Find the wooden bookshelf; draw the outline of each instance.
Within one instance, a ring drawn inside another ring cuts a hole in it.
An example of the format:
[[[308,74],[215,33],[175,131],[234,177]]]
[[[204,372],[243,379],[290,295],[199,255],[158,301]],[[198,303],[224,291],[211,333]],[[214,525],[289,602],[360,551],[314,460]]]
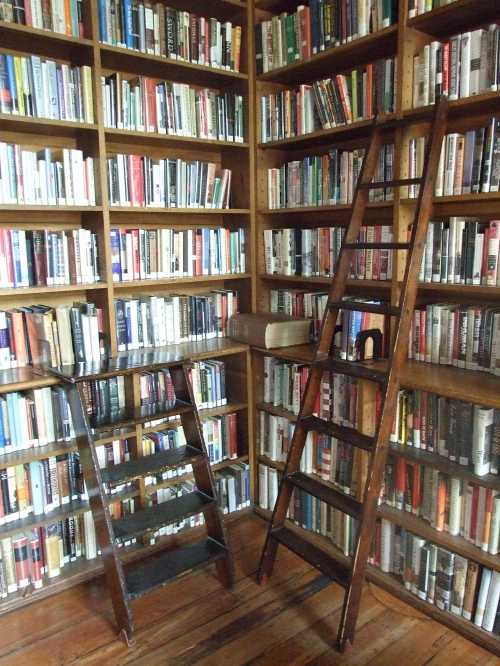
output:
[[[96,0],[83,0],[84,38],[79,39],[48,31],[0,21],[1,51],[37,55],[64,62],[91,65],[94,123],[82,123],[0,114],[1,141],[37,147],[80,148],[95,159],[96,206],[0,205],[0,224],[7,228],[38,229],[88,228],[98,234],[101,282],[42,288],[0,289],[0,309],[42,303],[53,306],[87,299],[103,309],[105,330],[112,355],[117,354],[114,299],[131,296],[205,293],[213,289],[230,288],[239,291],[241,311],[252,310],[255,284],[254,255],[254,105],[253,64],[250,60],[253,18],[253,7],[242,0],[206,0],[202,7],[194,0],[174,0],[175,8],[242,25],[241,72],[159,57],[101,43],[99,37],[98,5]],[[116,129],[104,126],[101,79],[115,71],[236,92],[244,97],[244,143],[219,141]],[[247,237],[246,273],[121,282],[112,282],[110,232],[114,227],[194,229],[200,227],[245,228]],[[232,170],[232,206],[228,209],[158,208],[111,207],[108,198],[106,157],[119,152],[210,161]],[[201,419],[237,413],[238,459],[219,462],[213,469],[220,470],[235,463],[253,463],[253,425],[248,406],[252,401],[251,362],[249,346],[224,338],[216,338],[166,347],[180,358],[196,360],[221,359],[226,363],[227,404],[219,408],[200,410]],[[0,614],[33,602],[102,573],[101,558],[89,561],[81,558],[64,566],[56,579],[45,580],[43,588],[10,595],[0,603]],[[25,367],[0,371],[0,394],[57,385],[57,380],[39,368]],[[43,516],[30,516],[0,526],[2,538],[57,521],[89,509],[87,502],[71,502]],[[75,442],[60,442],[0,455],[0,469],[75,451]],[[127,549],[125,560],[134,559],[199,535],[199,527],[160,540],[156,545]],[[180,421],[171,421],[154,427],[145,424],[120,430],[119,437],[128,438],[135,450],[148,432],[178,426]],[[139,482],[131,491],[110,497],[110,502],[135,497],[142,506],[154,489]],[[127,400],[136,407],[141,403],[139,381],[126,381]],[[114,438],[109,437],[96,441],[97,445],[110,444]],[[193,480],[191,475],[185,475],[175,483]],[[226,517],[231,520],[240,516],[241,512]]]
[[[500,5],[490,0],[458,0],[427,13],[408,19],[408,0],[400,0],[397,24],[383,30],[256,77],[257,109],[259,97],[337,74],[382,57],[395,56],[397,60],[396,105],[394,114],[380,116],[376,121],[395,147],[395,178],[408,175],[408,142],[410,138],[426,135],[435,106],[412,109],[413,56],[431,41],[500,21]],[[350,206],[312,206],[275,210],[268,207],[267,170],[308,155],[325,154],[331,147],[350,149],[367,146],[373,121],[369,119],[293,137],[263,143],[258,117],[256,128],[257,186],[256,234],[257,251],[257,310],[266,311],[270,308],[269,293],[271,289],[286,288],[323,292],[332,283],[329,277],[270,275],[265,271],[263,231],[270,229],[344,226],[349,222]],[[481,405],[500,408],[500,379],[488,373],[408,361],[403,368],[401,387],[422,390]],[[396,577],[369,566],[368,579],[496,654],[500,654],[500,642],[497,637],[450,613],[444,612],[411,594]],[[417,516],[382,506],[379,515],[426,539],[496,570],[500,568],[500,558],[484,552],[464,539],[439,532]],[[268,355],[293,363],[309,365],[313,358],[313,344],[279,349],[253,348],[255,419],[257,428],[259,410],[294,422],[297,417],[288,410],[263,402],[263,356]],[[452,101],[449,106],[449,132],[463,132],[485,125],[489,117],[500,114],[500,96],[497,91]],[[500,292],[498,287],[431,283],[419,284],[418,298],[420,303],[451,302],[497,305]],[[499,192],[433,198],[433,217],[465,216],[489,220],[498,218]],[[395,200],[367,205],[366,223],[392,225],[394,241],[405,241],[417,199],[408,199],[403,188],[393,194]],[[434,467],[446,474],[498,491],[500,480],[495,476],[477,477],[471,470],[429,451],[394,445],[390,450],[391,457],[401,456],[412,462]],[[396,306],[403,275],[401,257],[396,253],[392,280],[387,281],[349,280],[349,291],[359,296],[387,298]],[[255,0],[255,22],[259,23],[283,11],[294,12],[300,3],[289,0]],[[255,461],[283,472],[285,465],[260,454],[256,441]],[[345,559],[324,537],[308,532],[308,539]],[[270,513],[258,507],[258,471],[254,469],[255,511],[269,521]]]

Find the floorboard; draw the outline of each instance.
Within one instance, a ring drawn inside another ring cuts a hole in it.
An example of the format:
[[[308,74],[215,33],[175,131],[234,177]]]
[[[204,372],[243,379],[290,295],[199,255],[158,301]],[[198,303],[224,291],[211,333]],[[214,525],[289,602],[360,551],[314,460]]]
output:
[[[280,548],[274,574],[266,586],[260,587],[255,582],[255,573],[265,533],[265,522],[254,516],[248,515],[227,527],[235,558],[236,580],[233,590],[222,590],[212,570],[208,569],[186,577],[135,602],[133,606],[136,623],[136,645],[129,650],[116,638],[111,606],[101,579],[77,587],[3,617],[0,635],[0,666],[65,666],[70,664],[81,666],[165,666],[333,666],[400,666],[491,666],[500,664],[500,660],[457,634],[371,585],[365,585],[354,648],[339,656],[332,648],[342,605],[342,591],[284,548]]]

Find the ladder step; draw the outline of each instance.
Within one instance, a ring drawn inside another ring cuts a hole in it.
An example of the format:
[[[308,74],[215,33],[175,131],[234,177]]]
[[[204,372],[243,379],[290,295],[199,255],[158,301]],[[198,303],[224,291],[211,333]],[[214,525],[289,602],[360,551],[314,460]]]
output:
[[[358,378],[363,379],[382,384],[386,382],[387,376],[386,371],[377,370],[370,366],[357,362],[352,362],[330,358],[324,358],[314,362],[314,366],[323,368],[325,370],[339,373]]]
[[[329,435],[357,447],[368,451],[372,450],[374,442],[373,438],[363,434],[353,428],[335,424],[314,416],[309,416],[301,419],[300,424],[305,430],[311,430]]]
[[[101,475],[104,482],[115,484],[124,483],[145,476],[153,474],[157,474],[167,469],[189,464],[203,455],[199,449],[188,445],[159,452],[155,454],[133,459],[127,462],[108,467],[108,468],[101,470]]]
[[[400,313],[400,308],[393,306],[389,303],[384,302],[380,303],[372,303],[354,300],[347,300],[330,302],[329,305],[330,310],[336,310],[340,309],[352,311],[369,312],[367,313],[381,314],[393,316],[398,316]]]
[[[198,491],[195,491],[154,506],[140,510],[121,519],[112,522],[115,537],[122,539],[129,539],[153,531],[167,524],[178,522],[183,519],[202,512],[208,507],[216,504],[216,500]]]
[[[360,183],[358,188],[365,190],[382,188],[399,187],[421,184],[423,180],[422,176],[416,178],[400,179],[396,179],[388,181],[377,181],[366,183]]]
[[[227,549],[214,539],[210,538],[202,541],[184,546],[152,556],[136,564],[128,566],[125,570],[126,587],[129,599],[136,599],[172,581],[177,578],[194,570],[208,565],[227,556]]]
[[[94,434],[99,433],[116,430],[137,425],[145,422],[163,419],[194,411],[193,405],[177,399],[175,402],[149,404],[136,407],[124,414],[120,414],[114,419],[101,423],[91,422],[91,426]]]
[[[362,510],[362,504],[354,498],[334,488],[330,485],[320,479],[309,476],[301,472],[297,472],[286,477],[287,481],[296,487],[301,489],[307,493],[314,496],[320,500],[337,509],[358,519]]]
[[[372,249],[404,250],[408,250],[410,247],[410,243],[404,242],[374,242],[370,243],[364,242],[358,242],[354,243],[346,243],[343,245],[343,249],[353,250]]]
[[[350,579],[350,572],[349,568],[331,557],[321,549],[309,542],[287,527],[273,528],[270,534],[273,538],[320,571],[323,574],[344,587],[348,586]]]

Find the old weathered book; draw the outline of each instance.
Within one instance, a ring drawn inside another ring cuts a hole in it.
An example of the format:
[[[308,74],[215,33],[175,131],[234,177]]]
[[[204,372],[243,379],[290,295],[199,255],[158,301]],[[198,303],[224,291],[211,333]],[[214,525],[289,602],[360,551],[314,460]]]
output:
[[[267,349],[309,343],[310,321],[307,319],[291,317],[280,313],[263,313],[261,314],[238,314],[232,317],[229,322],[229,336],[236,340]]]

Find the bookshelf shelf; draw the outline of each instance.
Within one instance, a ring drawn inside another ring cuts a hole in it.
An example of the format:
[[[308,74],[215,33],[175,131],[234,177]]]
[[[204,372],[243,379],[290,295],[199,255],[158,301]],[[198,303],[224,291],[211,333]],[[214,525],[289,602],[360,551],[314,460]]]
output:
[[[429,292],[446,295],[454,298],[463,295],[474,298],[479,297],[488,300],[497,300],[500,296],[500,287],[480,285],[445,284],[440,283],[419,283],[419,291],[424,293]]]
[[[250,213],[250,209],[242,208],[229,208],[225,209],[205,208],[172,208],[146,207],[142,208],[134,207],[127,207],[111,206],[109,210],[110,213],[124,213],[140,215],[145,214],[156,214],[161,213],[165,214],[198,215],[247,215]]]
[[[103,206],[68,206],[46,205],[14,204],[0,204],[0,213],[4,211],[9,212],[45,212],[56,213],[79,212],[83,213],[88,212],[103,212]]]
[[[308,284],[322,286],[330,286],[332,278],[328,277],[319,277],[315,276],[311,277],[270,274],[263,273],[258,276],[263,280],[270,281]],[[348,279],[348,286],[354,288],[377,290],[385,290],[390,289],[391,285],[390,281],[378,280],[364,280]]]
[[[260,81],[270,81],[285,84],[298,84],[308,82],[320,77],[329,75],[333,73],[393,54],[396,50],[398,29],[396,24],[382,30],[341,45],[331,48],[314,55],[310,59],[297,61],[284,67],[274,69],[256,77]]]
[[[249,279],[251,275],[247,273],[236,273],[232,274],[212,275],[177,277],[149,280],[142,280],[119,282],[114,282],[114,289],[119,290],[131,288],[135,288],[152,287],[153,289],[157,286],[176,284],[203,283],[208,283],[217,281]]]
[[[294,414],[290,411],[281,407],[273,405],[269,403],[261,402],[256,403],[256,409],[265,411],[276,416],[283,417],[293,422],[297,420],[298,416]]]
[[[83,53],[90,54],[93,48],[93,41],[86,38],[75,38],[64,34],[36,28],[29,26],[4,21],[0,21],[0,41],[3,47],[16,48],[20,50],[26,49],[32,52],[37,48],[50,49],[51,54],[61,48],[65,49],[66,57],[68,54],[68,48],[70,54],[77,53]]]
[[[263,215],[284,215],[310,213],[329,213],[329,214],[337,212],[342,213],[350,213],[352,208],[350,204],[337,204],[339,205],[317,206],[308,206],[289,208],[265,209],[260,210],[259,213]],[[368,204],[368,209],[377,210],[392,210],[393,205],[393,201],[384,201],[380,202],[373,202]]]
[[[34,371],[30,366],[17,368],[0,370],[0,394],[16,391],[22,391],[40,387],[49,386],[59,383],[54,377],[44,373],[41,369]]]
[[[451,461],[444,457],[432,452],[410,446],[400,445],[391,443],[391,453],[404,458],[418,464],[422,464],[434,467],[444,473],[456,478],[460,478],[466,481],[490,488],[496,491],[500,491],[500,477],[490,474],[479,477],[467,467]]]
[[[103,290],[108,288],[108,284],[101,282],[94,283],[83,284],[61,285],[46,286],[34,287],[16,287],[16,295],[29,295],[42,294],[46,295],[52,293],[65,293],[78,292],[92,290]],[[0,288],[0,297],[12,296],[12,288]]]
[[[69,137],[76,138],[84,134],[98,132],[98,125],[73,121],[49,119],[7,114],[0,114],[0,128],[5,131],[24,132],[39,135],[45,135],[49,137],[56,135],[60,137]]]
[[[247,150],[249,146],[248,142],[236,142],[216,140],[193,137],[154,133],[155,132],[145,132],[133,131],[125,129],[105,128],[105,134],[107,141],[115,143],[120,142],[135,145],[145,145],[167,147],[192,148],[198,150],[206,150],[212,152],[218,149],[225,151],[240,150]]]
[[[498,17],[498,7],[490,0],[457,0],[448,4],[409,19],[407,23],[408,27],[438,37],[452,34],[472,29]]]
[[[493,91],[449,101],[449,112],[450,126],[452,129],[454,124],[463,121],[465,117],[468,123],[474,122],[474,115],[483,113],[487,114],[498,113],[500,105],[498,92]],[[412,123],[427,122],[431,122],[434,109],[434,105],[403,110],[403,119]]]

